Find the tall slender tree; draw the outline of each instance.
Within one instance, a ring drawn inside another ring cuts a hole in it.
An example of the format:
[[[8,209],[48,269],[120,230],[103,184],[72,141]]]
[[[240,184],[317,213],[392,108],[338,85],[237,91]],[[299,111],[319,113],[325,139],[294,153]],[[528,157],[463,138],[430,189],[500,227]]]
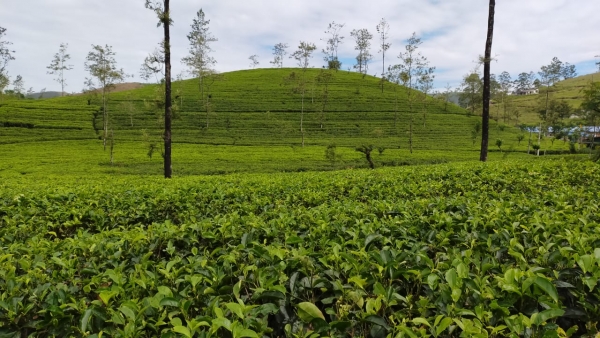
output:
[[[164,38],[162,44],[164,54],[165,84],[165,120],[164,143],[164,178],[172,178],[172,166],[171,155],[172,151],[171,146],[172,141],[171,128],[172,111],[171,90],[171,57],[170,34],[170,27],[173,23],[173,22],[170,16],[170,0],[145,0],[145,7],[155,12],[159,20],[158,26],[163,26]]]
[[[595,136],[598,132],[597,128],[598,122],[600,119],[600,82],[593,82],[583,89],[583,101],[581,105],[582,110],[586,111],[585,116],[588,123],[592,126],[593,130],[592,131],[590,153],[595,146]]]
[[[577,75],[576,66],[566,62],[563,66],[561,70],[561,74],[560,75],[563,81],[564,80],[575,78]]]
[[[16,79],[13,82],[13,87],[14,93],[17,97],[21,98],[24,96],[23,93],[25,88],[24,81],[21,75],[17,75]]]
[[[425,67],[422,73],[417,80],[417,88],[421,91],[423,95],[421,96],[423,101],[423,127],[427,126],[426,125],[427,109],[427,99],[429,94],[433,87],[433,82],[435,77],[434,72],[436,67]]]
[[[461,85],[461,89],[459,93],[459,104],[466,109],[470,110],[470,115],[475,115],[476,111],[480,109],[482,104],[483,82],[478,69],[474,69],[464,76]]]
[[[395,96],[394,113],[394,131],[397,131],[398,109],[398,88],[402,80],[402,76],[403,74],[399,65],[395,65],[393,66],[388,66],[388,69],[386,77],[392,83],[396,85],[393,87]]]
[[[495,0],[489,0],[489,7],[488,24],[484,58],[484,74],[483,97],[482,131],[482,136],[480,156],[480,161],[486,162],[488,155],[489,135],[490,101],[491,91],[491,54],[492,50],[494,26],[495,12]]]
[[[0,100],[2,97],[5,89],[10,83],[10,78],[6,70],[8,63],[14,59],[13,55],[14,51],[10,50],[9,47],[12,43],[3,39],[6,34],[6,29],[0,26]]]
[[[503,117],[506,123],[509,117],[508,110],[508,104],[509,94],[513,86],[513,82],[511,76],[507,71],[502,72],[498,78],[498,82],[500,87],[499,92],[500,97],[503,108]]]
[[[294,58],[302,69],[302,74],[299,76],[294,73],[292,73],[288,79],[296,84],[294,91],[301,93],[301,111],[300,130],[302,138],[302,147],[304,147],[305,140],[304,121],[304,103],[307,84],[306,71],[309,66],[310,60],[314,51],[316,50],[315,44],[307,42],[301,41],[297,50],[289,58]]]
[[[343,42],[344,36],[341,35],[341,30],[344,28],[345,24],[339,24],[334,21],[328,25],[328,27],[325,32],[328,36],[326,40],[326,46],[323,52],[325,55],[324,60],[327,64],[327,69],[339,70],[342,65],[338,58],[338,51],[339,47]]]
[[[444,111],[446,111],[447,113],[448,104],[453,93],[452,87],[451,87],[449,83],[448,82],[445,88],[444,86],[445,91],[443,92],[444,104]]]
[[[523,72],[518,75],[516,80],[514,82],[514,86],[515,86],[517,90],[526,90],[531,89],[534,85],[535,80],[536,82],[536,77],[534,73],[532,72],[526,73],[528,72]]]
[[[189,55],[182,59],[183,63],[190,68],[191,74],[198,79],[198,85],[202,103],[205,108],[207,120],[206,128],[208,128],[209,104],[209,96],[205,88],[206,84],[205,79],[215,73],[213,68],[217,61],[210,55],[213,51],[211,44],[219,40],[212,35],[209,29],[210,20],[207,20],[204,12],[201,8],[197,13],[191,26],[191,31],[187,36],[189,43]]]
[[[409,106],[409,112],[411,116],[410,124],[409,147],[412,154],[412,125],[414,117],[412,116],[413,108],[417,93],[414,89],[418,86],[418,81],[430,71],[433,72],[433,68],[429,68],[429,61],[417,50],[422,43],[421,39],[416,36],[414,32],[410,38],[409,38],[405,47],[405,51],[398,56],[402,63],[389,67],[389,74],[399,80],[408,89],[407,93]],[[397,75],[392,75],[394,73]]]
[[[285,43],[277,43],[273,48],[273,50],[274,60],[269,62],[272,64],[276,67],[281,68],[283,67],[283,62],[284,58],[287,54],[287,48],[289,48],[289,45]]]
[[[356,69],[364,76],[367,74],[369,61],[370,62],[373,57],[370,53],[371,41],[373,39],[373,35],[366,29],[362,29],[356,30],[356,29],[351,32],[352,39],[353,37],[356,44],[354,49],[358,51],[358,55],[356,57],[356,65],[353,67]]]
[[[14,51],[9,49],[9,47],[12,43],[4,39],[6,32],[6,28],[0,27],[0,75],[4,75],[8,78],[7,74],[5,73],[6,67],[10,61],[14,60],[13,55]]]
[[[385,55],[387,51],[391,46],[391,44],[389,41],[389,33],[390,27],[386,19],[382,18],[378,25],[376,27],[377,32],[379,36],[380,42],[379,46],[380,48],[379,53],[383,54],[382,55],[382,74],[381,72],[382,79],[382,84],[381,89],[383,94],[384,87],[383,82],[385,79]]]
[[[48,74],[55,75],[58,77],[55,79],[61,86],[61,96],[64,96],[64,89],[67,85],[64,76],[65,72],[73,69],[73,65],[69,65],[68,62],[71,57],[67,52],[68,44],[64,43],[61,43],[58,52],[54,56],[53,60],[49,66],[47,66]]]
[[[541,67],[538,73],[540,80],[541,84],[546,87],[545,99],[545,116],[550,116],[550,96],[551,88],[561,79],[561,75],[563,70],[563,62],[556,57],[554,57],[550,64]]]
[[[108,133],[109,129],[108,96],[116,84],[122,82],[126,76],[124,70],[117,68],[117,63],[115,59],[116,54],[112,51],[112,47],[108,45],[103,46],[99,45],[92,45],[92,49],[87,56],[85,64],[85,70],[90,72],[91,78],[86,78],[86,84],[90,87],[95,87],[94,80],[98,82],[97,84],[101,92],[102,96],[103,128],[103,142],[104,150],[106,150],[106,145],[109,135]]]
[[[258,55],[251,55],[249,58],[250,62],[251,60],[250,67],[254,69],[260,64],[260,63],[258,59]]]

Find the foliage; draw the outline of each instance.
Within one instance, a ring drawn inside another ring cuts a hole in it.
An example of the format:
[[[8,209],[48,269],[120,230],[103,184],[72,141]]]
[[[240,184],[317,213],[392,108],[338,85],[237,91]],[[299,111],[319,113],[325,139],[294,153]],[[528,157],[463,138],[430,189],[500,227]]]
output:
[[[287,56],[287,48],[289,48],[289,45],[285,43],[277,43],[273,48],[273,50],[274,60],[269,63],[273,64],[275,67],[282,68],[283,66],[283,61],[286,54]]]
[[[96,80],[101,89],[102,97],[103,127],[103,143],[105,149],[108,137],[109,123],[108,103],[107,105],[108,95],[117,83],[123,82],[126,76],[125,72],[121,69],[117,68],[117,63],[115,59],[116,53],[113,52],[111,46],[92,45],[92,51],[89,52],[85,63],[85,70],[89,71],[91,78],[86,78],[86,84],[91,88],[95,87],[94,80]]]
[[[355,50],[358,51],[358,55],[356,57],[356,63],[353,68],[359,71],[358,72],[366,76],[368,69],[368,65],[374,56],[370,53],[371,43],[373,36],[367,29],[355,29],[351,31],[351,36],[355,41]]]
[[[258,59],[258,55],[254,54],[249,57],[250,62],[251,60],[250,67],[253,69],[255,69],[260,63]]]
[[[48,70],[48,74],[56,75],[58,77],[54,80],[61,85],[61,96],[64,95],[64,89],[67,85],[64,76],[64,72],[68,71],[73,69],[73,66],[68,64],[68,63],[71,58],[70,54],[67,53],[68,44],[64,43],[60,43],[59,52],[56,53],[51,63],[47,68]]]
[[[498,148],[501,152],[502,150],[503,140],[501,139],[497,139],[495,143],[495,144]]]
[[[369,166],[371,169],[375,169],[375,165],[374,163],[371,155],[374,149],[376,149],[375,146],[371,145],[363,145],[355,148],[356,151],[364,154],[367,162],[368,162]],[[380,152],[383,153],[383,151]]]
[[[473,127],[473,128],[471,131],[471,138],[473,142],[473,146],[475,146],[475,143],[477,139],[481,134],[481,132],[482,124],[480,120],[478,120]]]
[[[21,177],[0,182],[0,273],[0,334],[5,336],[218,337],[275,337],[292,336],[339,337],[554,336],[574,335],[592,337],[598,332],[600,259],[597,206],[600,166],[586,161],[537,161],[533,163],[477,163],[371,171],[189,178],[164,181],[157,178],[51,178],[36,182]]]
[[[521,73],[520,73],[515,81],[515,86],[517,90],[525,90],[533,88],[534,84],[534,80],[537,78],[533,72],[527,73],[528,72],[523,72]]]
[[[0,76],[9,77],[6,73],[6,67],[9,62],[15,59],[13,55],[14,51],[10,50],[9,47],[12,43],[4,39],[6,32],[6,28],[0,26]]]
[[[476,112],[480,112],[482,107],[483,93],[483,81],[478,72],[474,71],[464,76],[461,86],[461,91],[459,94],[459,101],[462,106],[471,112],[472,115],[476,115]]]
[[[209,28],[210,20],[207,20],[204,11],[200,9],[193,20],[190,33],[186,36],[189,42],[189,55],[183,58],[182,61],[190,70],[190,72],[193,76],[201,81],[207,73],[211,73],[216,62],[216,60],[210,55],[213,51],[211,44],[219,40],[213,36]]]
[[[323,39],[326,43],[326,47],[322,51],[324,55],[324,60],[327,64],[328,69],[336,70],[336,71],[341,69],[342,64],[338,57],[338,51],[339,47],[343,42],[344,37],[341,33],[341,30],[344,28],[345,24],[339,24],[334,21],[329,24],[327,29],[324,33],[328,35],[327,39]]]
[[[299,67],[305,71],[309,67],[310,61],[313,53],[316,49],[316,44],[312,43],[301,41],[296,51],[289,56],[296,60]]]
[[[600,82],[591,82],[587,87],[582,90],[583,96],[583,101],[581,107],[584,111],[589,121],[600,118]]]
[[[546,126],[551,126],[559,124],[562,120],[570,117],[572,109],[570,105],[566,102],[562,100],[551,99],[547,102],[543,101],[545,100],[540,100],[537,110],[540,118],[544,122]]]
[[[388,49],[391,48],[391,44],[389,41],[389,32],[390,28],[389,24],[385,18],[382,18],[376,27],[376,30],[379,36],[380,43],[379,46],[380,48],[378,52],[382,54],[382,72],[381,74],[382,78],[382,82],[385,78],[385,70],[386,72],[385,63],[385,55]],[[383,85],[382,88],[383,91]]]

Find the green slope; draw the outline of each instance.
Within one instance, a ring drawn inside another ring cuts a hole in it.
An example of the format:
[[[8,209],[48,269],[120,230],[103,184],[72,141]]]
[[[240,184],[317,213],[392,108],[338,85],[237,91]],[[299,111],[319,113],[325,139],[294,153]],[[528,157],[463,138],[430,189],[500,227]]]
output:
[[[306,145],[326,145],[332,143],[342,146],[353,147],[362,144],[372,144],[389,148],[408,148],[410,123],[413,119],[413,143],[416,150],[438,149],[473,149],[471,130],[479,118],[466,116],[466,111],[457,106],[429,98],[415,102],[411,114],[407,88],[386,83],[382,94],[379,78],[368,76],[363,78],[360,74],[342,71],[335,72],[329,85],[327,103],[323,112],[324,85],[315,80],[323,70],[311,69],[304,75],[309,79],[306,92],[304,125]],[[300,123],[301,97],[285,79],[293,72],[301,75],[300,69],[260,69],[224,73],[210,88],[212,112],[208,116],[208,129],[206,112],[199,99],[198,80],[187,80],[173,83],[173,91],[178,108],[173,126],[173,142],[231,145],[299,145],[301,140]],[[88,97],[81,95],[37,101],[10,101],[0,104],[0,143],[6,143],[74,139],[97,139],[99,135],[92,126],[94,112],[99,113],[100,97],[91,98],[88,106]],[[158,86],[152,85],[140,89],[111,94],[109,105],[110,124],[118,141],[143,141],[144,133],[156,142],[160,141],[162,123],[160,118],[161,112],[153,109],[151,103],[155,100]],[[492,128],[492,143],[498,138],[516,140],[516,128]],[[95,118],[95,129],[101,129],[101,116]],[[413,92],[413,96],[424,96],[420,93]],[[25,125],[33,128],[18,128]]]
[[[551,89],[550,94],[551,98],[562,100],[564,100],[569,103],[574,110],[576,110],[580,108],[582,101],[582,90],[593,81],[600,81],[600,73],[594,73],[559,82]],[[511,98],[515,109],[518,109],[522,116],[519,121],[522,123],[537,123],[541,122],[537,112],[535,111],[538,104],[539,100],[545,98],[545,91],[542,91],[542,93],[538,95],[516,96]]]

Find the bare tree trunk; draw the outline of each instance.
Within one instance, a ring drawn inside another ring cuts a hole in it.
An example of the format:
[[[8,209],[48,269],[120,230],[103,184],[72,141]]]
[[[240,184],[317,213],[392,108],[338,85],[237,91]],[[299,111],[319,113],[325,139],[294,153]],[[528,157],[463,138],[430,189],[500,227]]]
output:
[[[384,89],[385,71],[385,52],[384,50],[382,54],[383,58],[382,72],[381,77],[381,92],[384,93]]]
[[[542,125],[541,122],[539,127],[538,134],[538,145],[539,147],[537,151],[537,156],[539,156],[539,154],[541,147],[541,135],[542,129]]]
[[[490,72],[491,74],[491,55],[493,38],[495,7],[495,0],[489,0],[489,6],[488,29],[484,60],[484,79],[483,102],[482,127],[482,139],[480,157],[480,161],[485,162],[487,161],[488,154],[489,132],[490,99],[491,85]]]
[[[594,156],[593,155],[593,151],[595,146],[595,135],[596,137],[597,128],[595,125],[595,119],[592,119],[592,134],[590,142],[590,157]]]
[[[371,151],[367,151],[369,152],[366,152],[366,158],[368,162],[371,169],[375,169],[375,166],[371,156]]]
[[[303,126],[304,108],[304,104],[305,92],[304,87],[302,92],[301,109],[301,116],[300,127],[302,139],[302,147],[304,147],[304,131]]]
[[[170,7],[169,0],[164,0],[164,15],[163,19],[164,33],[165,68],[165,120],[164,143],[164,174],[165,178],[172,178],[171,145],[171,122],[172,113],[171,90],[171,68],[170,23]]]
[[[321,114],[320,129],[323,129],[324,125],[325,115],[326,107],[328,103],[328,84],[326,84],[325,87],[325,91],[322,109]]]
[[[413,117],[411,116],[410,124],[409,137],[409,144],[410,152],[412,155],[413,151]]]
[[[104,133],[103,138],[103,147],[104,151],[106,150],[106,146],[108,135],[108,116],[106,100],[106,95],[105,90],[106,86],[104,86],[103,91],[102,97],[103,105],[103,129]]]
[[[423,114],[423,128],[427,127],[426,126],[426,122],[427,106],[426,102],[427,98],[427,94],[424,94],[423,109],[424,107]]]
[[[533,130],[529,129],[530,138],[529,139],[527,152],[528,156],[530,153],[530,149],[532,141],[532,131]]]
[[[209,99],[207,96],[206,101],[206,129],[210,128],[209,127],[209,118],[210,106]]]
[[[113,158],[114,150],[114,132],[115,131],[111,130],[110,141],[110,164],[113,165],[114,163],[114,156]]]
[[[397,89],[395,87],[395,107],[394,124],[394,130],[396,131],[397,126],[398,112],[398,98]]]

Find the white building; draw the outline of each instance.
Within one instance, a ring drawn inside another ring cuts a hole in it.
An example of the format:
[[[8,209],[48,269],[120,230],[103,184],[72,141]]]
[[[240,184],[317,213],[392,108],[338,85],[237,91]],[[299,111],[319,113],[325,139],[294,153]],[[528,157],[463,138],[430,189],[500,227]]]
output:
[[[535,95],[539,94],[539,89],[535,88],[527,88],[525,89],[518,89],[516,90],[511,94],[516,95]]]

